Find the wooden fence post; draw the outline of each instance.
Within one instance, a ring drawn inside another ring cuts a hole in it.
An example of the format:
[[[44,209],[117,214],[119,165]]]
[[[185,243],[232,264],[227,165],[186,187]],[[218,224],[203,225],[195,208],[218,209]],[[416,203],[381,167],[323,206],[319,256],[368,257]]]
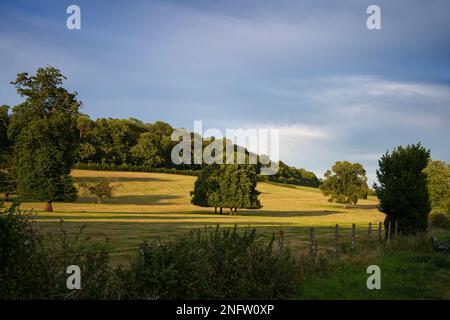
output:
[[[389,242],[391,238],[391,222],[389,219],[388,226],[387,241]]]
[[[338,251],[339,239],[339,226],[340,225],[336,224],[335,229],[335,236],[334,234],[335,242],[335,248],[336,252]]]
[[[279,232],[278,245],[278,249],[280,253],[283,251],[284,235],[284,233],[281,229]]]
[[[310,257],[314,257],[315,255],[315,242],[314,231],[314,227],[311,227],[310,230],[310,246],[309,251]]]
[[[147,247],[147,243],[146,242],[142,242],[139,246],[140,262],[141,266],[145,266],[145,255]]]
[[[382,224],[383,223],[379,222],[378,227],[378,241],[382,241]]]
[[[356,226],[354,222],[352,225],[352,248],[356,247],[355,246],[356,230]]]
[[[373,223],[369,222],[368,229],[368,241],[370,242],[372,238],[372,224]]]

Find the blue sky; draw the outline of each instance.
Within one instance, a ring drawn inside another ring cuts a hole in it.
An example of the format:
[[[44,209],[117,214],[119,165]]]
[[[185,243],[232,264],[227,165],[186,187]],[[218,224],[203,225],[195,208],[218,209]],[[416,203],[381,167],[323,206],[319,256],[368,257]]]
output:
[[[148,122],[163,120],[176,127],[185,127],[192,130],[194,120],[202,120],[204,128],[276,128],[280,130],[280,158],[289,164],[311,170],[320,176],[338,160],[359,161],[366,167],[370,181],[374,181],[378,156],[398,145],[420,142],[431,149],[433,158],[450,162],[450,1],[440,0],[377,1],[351,0],[327,1],[254,0],[164,1],[4,1],[0,2],[0,104],[16,105],[20,100],[10,83],[18,72],[26,71],[32,73],[39,67],[49,64],[59,68],[68,78],[65,86],[77,92],[84,104],[83,111],[93,118],[101,117],[138,118]],[[366,8],[371,3],[381,7],[382,30],[367,30],[366,25]],[[82,30],[66,29],[66,7],[75,3],[81,7]]]

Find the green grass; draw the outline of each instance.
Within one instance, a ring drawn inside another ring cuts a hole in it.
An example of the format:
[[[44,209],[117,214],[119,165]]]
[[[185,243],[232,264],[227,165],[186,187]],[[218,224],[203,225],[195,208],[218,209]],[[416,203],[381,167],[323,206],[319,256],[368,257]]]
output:
[[[431,252],[430,245],[425,243],[422,248],[407,248],[392,250],[387,249],[385,253],[378,251],[373,252],[365,256],[359,256],[346,262],[344,258],[337,262],[335,266],[328,266],[331,270],[325,274],[308,277],[304,283],[302,292],[298,298],[303,299],[389,299],[450,299],[450,254]],[[373,264],[379,266],[381,271],[381,290],[367,290],[366,281],[369,276],[366,272],[368,266]]]
[[[74,232],[85,224],[84,236],[96,240],[107,239],[115,262],[126,261],[128,256],[135,253],[141,240],[157,237],[167,240],[195,228],[214,227],[218,224],[224,227],[237,225],[241,228],[256,227],[259,234],[269,237],[283,229],[287,243],[298,249],[305,249],[309,235],[309,227],[334,227],[336,223],[343,227],[350,227],[353,222],[361,228],[359,238],[365,238],[369,221],[375,225],[385,218],[376,208],[377,200],[373,197],[360,201],[357,208],[344,208],[342,205],[328,202],[318,189],[261,182],[257,187],[261,193],[260,197],[263,208],[259,210],[238,210],[237,216],[229,216],[226,208],[223,215],[215,214],[212,208],[203,208],[191,205],[189,193],[193,188],[196,177],[161,173],[117,172],[74,170],[72,175],[76,184],[106,180],[111,181],[115,188],[114,197],[98,205],[97,200],[81,188],[78,200],[74,203],[54,203],[54,213],[42,212],[45,204],[41,202],[22,202],[21,209],[32,210],[36,217],[38,229],[45,233],[57,230],[57,222],[63,219],[69,232]],[[319,245],[328,245],[333,238],[331,229],[321,240],[318,233]],[[349,230],[342,231],[342,235],[348,242],[350,238]]]
[[[54,203],[55,213],[43,212],[44,202],[23,202],[20,209],[33,210],[37,229],[41,234],[58,233],[61,219],[69,234],[74,235],[85,224],[81,239],[87,243],[106,241],[113,265],[126,263],[137,257],[139,243],[157,237],[164,242],[197,228],[215,228],[218,223],[221,227],[256,228],[259,235],[268,239],[282,231],[285,245],[300,259],[308,252],[310,226],[314,226],[320,257],[310,271],[305,273],[300,299],[450,299],[450,256],[432,252],[429,241],[422,241],[418,247],[414,241],[400,248],[394,243],[382,250],[383,245],[376,241],[376,227],[385,217],[377,209],[377,199],[373,197],[359,202],[357,208],[345,208],[341,205],[328,202],[318,189],[259,182],[257,187],[261,192],[260,198],[263,208],[259,210],[239,210],[237,216],[229,216],[225,208],[223,215],[214,214],[212,208],[200,208],[190,204],[189,192],[193,189],[195,177],[189,176],[157,173],[113,172],[74,170],[72,175],[76,184],[104,180],[110,180],[115,187],[114,197],[98,204],[93,197],[81,190],[79,199],[74,203]],[[380,265],[382,274],[382,290],[368,290],[366,286],[367,276],[366,269],[369,264]],[[337,223],[340,227],[339,240],[341,250],[338,256],[331,254],[334,247],[334,227]],[[350,249],[352,222],[357,225],[357,248]],[[370,221],[374,225],[373,240],[368,246],[367,225]],[[450,240],[450,232],[442,232],[437,234],[440,240]]]

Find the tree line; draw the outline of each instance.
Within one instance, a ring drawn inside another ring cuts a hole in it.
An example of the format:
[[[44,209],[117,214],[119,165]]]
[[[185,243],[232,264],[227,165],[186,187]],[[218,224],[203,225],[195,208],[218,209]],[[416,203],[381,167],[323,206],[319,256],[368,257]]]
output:
[[[23,199],[48,201],[48,210],[52,211],[51,202],[56,201],[74,201],[76,197],[76,190],[70,176],[71,169],[76,165],[105,165],[111,168],[119,167],[154,168],[174,168],[187,172],[204,168],[206,164],[173,164],[171,158],[171,150],[179,142],[170,140],[174,129],[166,122],[145,123],[135,118],[125,119],[102,118],[93,120],[87,115],[80,112],[83,103],[77,99],[77,92],[70,92],[62,86],[66,78],[58,69],[48,66],[37,70],[36,74],[20,73],[11,84],[15,86],[17,93],[24,98],[23,102],[11,108],[5,105],[0,107],[0,191],[8,198],[9,193],[16,193]],[[278,182],[318,187],[320,181],[312,172],[288,166],[280,162],[280,173],[267,179]],[[214,139],[202,139],[202,148],[206,148]],[[260,163],[254,169],[258,172]],[[190,159],[194,159],[193,150]],[[247,157],[249,152],[245,150]]]
[[[153,168],[175,167],[171,160],[171,150],[177,142],[170,139],[173,129],[169,124],[160,121],[150,124],[134,119],[98,119],[94,121],[80,111],[82,104],[77,98],[77,93],[68,91],[62,86],[65,78],[58,69],[49,66],[37,70],[36,74],[20,73],[12,83],[24,101],[13,108],[11,113],[8,106],[0,106],[0,190],[7,198],[9,193],[16,192],[20,198],[47,201],[47,210],[52,211],[52,201],[74,201],[78,195],[69,172],[76,163],[147,166]],[[446,213],[450,213],[450,166],[444,162],[431,160],[430,151],[420,144],[400,146],[382,156],[377,171],[378,184],[374,184],[375,193],[380,201],[379,209],[386,214],[386,222],[399,222],[400,232],[412,233],[426,229],[428,214],[432,208]],[[256,186],[260,165],[208,165],[202,164],[180,164],[179,169],[198,170],[202,169],[192,193],[192,202],[197,205],[218,208],[229,208],[235,214],[238,208],[256,209],[261,207]],[[362,165],[339,160],[326,175],[322,182],[312,173],[302,169],[297,169],[280,162],[278,174],[264,178],[271,181],[317,187],[321,185],[321,191],[336,203],[356,204],[359,199],[366,198],[370,191],[367,185],[366,173]],[[202,139],[203,148],[214,139]]]

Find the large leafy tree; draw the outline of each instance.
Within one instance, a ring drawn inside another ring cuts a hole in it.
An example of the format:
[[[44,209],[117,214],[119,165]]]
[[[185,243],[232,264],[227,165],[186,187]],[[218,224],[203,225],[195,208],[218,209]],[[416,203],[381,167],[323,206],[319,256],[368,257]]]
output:
[[[427,186],[427,176],[423,171],[427,165],[430,157],[430,151],[426,149],[419,143],[404,147],[400,146],[394,149],[391,153],[387,152],[378,162],[379,166],[377,173],[379,184],[374,184],[374,188],[380,201],[379,209],[386,214],[385,227],[390,222],[398,222],[398,228],[401,233],[406,234],[412,234],[426,230],[427,226],[427,219],[430,208],[430,204]]]
[[[194,191],[191,191],[191,203],[198,206],[207,207],[213,207],[217,208],[220,203],[220,193],[218,181],[220,165],[211,165],[205,166],[199,174],[195,182],[194,187]]]
[[[193,193],[191,191],[192,199],[192,203],[196,205],[208,207],[230,208],[230,213],[236,212],[238,208],[253,209],[257,209],[261,208],[261,204],[258,198],[259,192],[256,188],[257,181],[256,178],[256,170],[254,166],[250,165],[224,164],[226,165],[209,165],[204,167],[195,184]]]
[[[320,188],[323,194],[330,197],[328,201],[344,204],[345,207],[348,204],[352,204],[356,205],[359,199],[366,199],[369,191],[367,183],[366,172],[361,164],[357,163],[351,163],[347,161],[338,161],[333,166],[331,172],[329,169],[324,175],[325,178]]]
[[[431,203],[431,207],[436,210],[443,211],[450,214],[450,165],[442,161],[434,160],[430,160],[427,166],[424,171],[427,177],[427,183],[429,195]]]
[[[31,76],[27,73],[20,73],[12,83],[16,88],[18,94],[25,98],[24,102],[14,107],[8,131],[9,138],[14,141],[14,149],[13,172],[17,182],[17,190],[20,197],[38,200],[47,201],[47,210],[52,211],[52,201],[73,201],[76,197],[76,190],[70,176],[70,171],[74,162],[78,139],[76,123],[78,113],[81,103],[76,99],[77,93],[71,93],[61,86],[65,78],[58,69],[49,66],[44,68],[39,68],[35,75]]]
[[[4,105],[0,107],[0,192],[5,194],[5,199],[9,199],[8,198],[9,193],[15,189],[15,182],[12,176],[12,152],[11,143],[7,136],[7,132],[10,121],[9,106]]]
[[[278,172],[274,175],[268,176],[268,180],[276,182],[283,183],[298,185],[314,187],[319,187],[320,183],[319,179],[318,179],[314,173],[306,170],[302,168],[298,169],[287,165],[281,161],[279,161]]]
[[[146,132],[141,134],[136,145],[131,148],[131,154],[133,158],[133,162],[138,165],[144,165],[150,167],[158,167],[162,165],[164,160],[164,155],[161,146],[161,137],[152,132]]]

